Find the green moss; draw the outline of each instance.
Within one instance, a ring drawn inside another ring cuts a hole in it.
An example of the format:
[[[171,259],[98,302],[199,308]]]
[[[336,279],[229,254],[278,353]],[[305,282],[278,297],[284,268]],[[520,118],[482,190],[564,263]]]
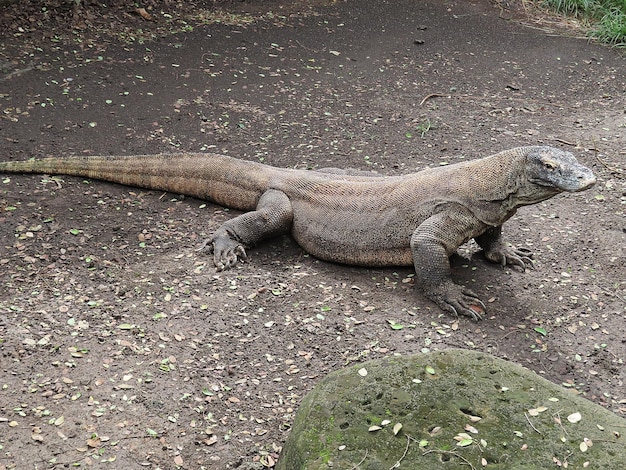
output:
[[[626,425],[624,420],[518,366],[489,356],[467,351],[448,351],[439,353],[374,361],[330,374],[304,399],[276,470],[313,470],[354,468],[367,452],[367,457],[359,467],[364,470],[390,469],[410,446],[403,460],[403,467],[414,469],[466,469],[468,461],[476,468],[483,468],[482,459],[486,459],[489,470],[503,470],[513,468],[541,469],[555,466],[555,460],[567,461],[570,468],[582,468],[583,462],[592,461],[594,468],[626,468],[626,458],[611,433],[611,427]],[[567,415],[575,411],[582,412],[585,419],[575,424],[566,421]],[[584,453],[579,450],[584,437],[598,441]],[[530,417],[528,409],[542,409],[536,416]],[[365,378],[357,372],[363,366],[369,371]],[[424,373],[425,366],[434,368],[436,374]],[[402,424],[401,432],[394,433],[393,429],[398,422]],[[381,430],[369,431],[372,425],[382,426]],[[558,426],[553,419],[560,415],[562,423]],[[422,449],[418,444],[420,440],[429,441]],[[468,431],[468,424],[478,433]],[[467,433],[471,439],[458,436]],[[602,431],[595,424],[599,424],[607,431]],[[462,439],[464,446],[456,445]]]

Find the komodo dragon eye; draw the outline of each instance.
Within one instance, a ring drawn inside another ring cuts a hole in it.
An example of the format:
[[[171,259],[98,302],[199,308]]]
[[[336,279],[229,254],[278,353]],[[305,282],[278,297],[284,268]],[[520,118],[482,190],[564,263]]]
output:
[[[555,163],[551,162],[544,162],[544,168],[546,168],[548,170],[553,170],[557,168],[557,166]]]

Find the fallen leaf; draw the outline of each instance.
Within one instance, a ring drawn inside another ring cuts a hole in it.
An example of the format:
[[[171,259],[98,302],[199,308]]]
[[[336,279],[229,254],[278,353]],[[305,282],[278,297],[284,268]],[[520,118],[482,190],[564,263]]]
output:
[[[567,420],[571,423],[575,423],[579,422],[582,418],[581,414],[578,412],[577,412],[570,414],[567,418]]]
[[[464,430],[465,430],[471,433],[476,434],[478,433],[478,430],[474,427],[469,424],[466,424],[464,428]]]
[[[482,315],[483,314],[485,313],[484,308],[483,310],[480,306],[474,305],[469,305],[469,308],[478,314]]]
[[[149,21],[153,21],[154,20],[152,16],[145,10],[145,8],[140,7],[135,9],[135,12],[141,17],[145,20]]]
[[[88,447],[95,448],[99,447],[100,445],[100,439],[96,438],[91,438],[87,440],[87,443]]]

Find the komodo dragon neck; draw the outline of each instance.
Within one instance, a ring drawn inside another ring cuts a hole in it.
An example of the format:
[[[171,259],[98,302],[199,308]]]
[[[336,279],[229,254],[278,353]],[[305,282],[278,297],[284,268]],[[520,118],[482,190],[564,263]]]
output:
[[[445,202],[457,203],[468,209],[480,220],[489,226],[498,226],[513,216],[518,208],[546,200],[563,191],[559,187],[538,185],[531,181],[528,172],[528,152],[523,148],[515,148],[491,156],[447,166],[429,169],[407,176],[415,178],[413,185],[424,185],[435,188],[434,191],[441,194]]]

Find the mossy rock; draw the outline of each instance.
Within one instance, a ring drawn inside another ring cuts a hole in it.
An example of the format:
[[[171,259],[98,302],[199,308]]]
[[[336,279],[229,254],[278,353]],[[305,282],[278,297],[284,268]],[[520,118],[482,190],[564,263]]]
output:
[[[303,400],[277,466],[277,470],[386,470],[393,468],[416,470],[456,469],[521,470],[556,468],[626,469],[626,435],[626,420],[520,366],[486,354],[464,350],[449,350],[440,352],[375,360],[331,373]]]

